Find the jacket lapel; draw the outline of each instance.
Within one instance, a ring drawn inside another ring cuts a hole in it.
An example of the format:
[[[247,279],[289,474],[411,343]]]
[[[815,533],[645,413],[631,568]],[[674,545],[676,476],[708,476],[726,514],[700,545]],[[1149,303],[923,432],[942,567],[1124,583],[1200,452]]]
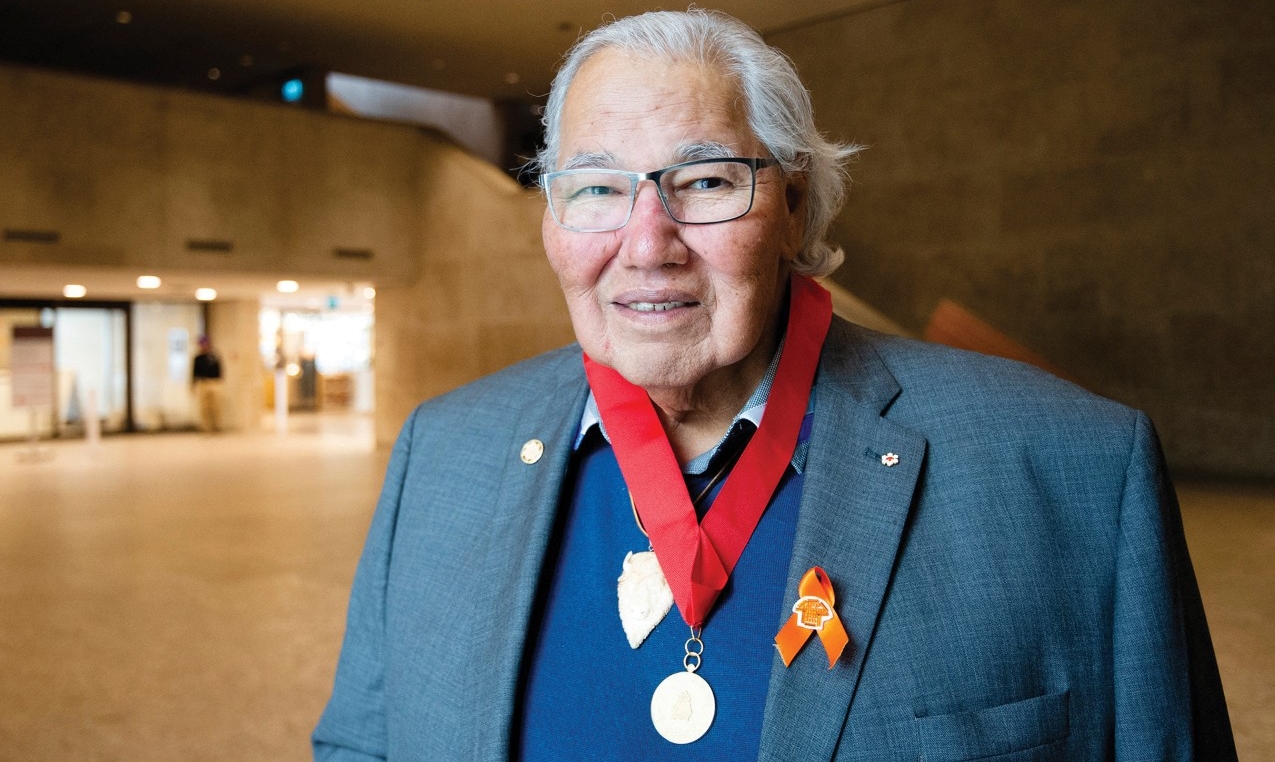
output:
[[[812,566],[821,566],[830,577],[836,598],[835,606],[851,639],[839,662],[830,670],[818,637],[812,637],[788,669],[775,654],[762,730],[760,760],[832,759],[861,674],[864,660],[883,602],[926,451],[926,439],[885,419],[884,412],[902,389],[858,328],[836,320],[825,347],[817,382],[813,430],[787,587],[789,604],[795,600],[799,579]],[[898,460],[889,466],[881,458],[891,452]],[[790,614],[785,610],[775,626],[777,631]]]
[[[491,598],[499,603],[501,626],[485,631],[485,642],[475,643],[472,652],[491,661],[473,667],[486,674],[482,713],[475,721],[495,723],[499,732],[475,734],[484,748],[474,750],[472,760],[506,760],[510,757],[520,671],[537,588],[572,451],[573,440],[588,392],[577,347],[542,388],[527,394],[520,410],[516,413],[507,439],[491,443],[507,453],[506,465],[494,494],[488,497],[496,502],[493,526],[481,529],[488,533],[488,582],[492,587]],[[535,444],[529,446],[527,462],[523,460],[524,445],[535,439],[543,444],[544,450],[537,460]],[[531,377],[545,380],[545,374]]]

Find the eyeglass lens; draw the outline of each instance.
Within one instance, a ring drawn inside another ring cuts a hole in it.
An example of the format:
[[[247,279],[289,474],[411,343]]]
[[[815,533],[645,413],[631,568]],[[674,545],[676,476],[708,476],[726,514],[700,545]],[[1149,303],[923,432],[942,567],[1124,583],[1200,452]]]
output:
[[[656,173],[661,197],[667,211],[677,222],[701,224],[729,221],[747,213],[751,207],[755,177],[751,166],[737,160],[676,165]],[[624,226],[632,210],[638,181],[636,173],[602,170],[575,170],[551,175],[548,180],[547,194],[557,220],[564,227],[582,232],[614,230]]]

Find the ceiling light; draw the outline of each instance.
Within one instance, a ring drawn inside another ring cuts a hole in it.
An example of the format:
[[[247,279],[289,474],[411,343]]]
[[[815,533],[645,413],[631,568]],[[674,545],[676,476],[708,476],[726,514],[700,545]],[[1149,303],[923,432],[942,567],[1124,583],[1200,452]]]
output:
[[[63,287],[63,297],[75,299],[84,297],[87,293],[86,287],[82,285],[73,284],[69,284]]]
[[[197,288],[195,292],[195,298],[200,301],[212,301],[216,299],[217,295],[217,291],[212,288]]]
[[[220,69],[216,67],[213,67],[208,70],[207,75],[208,79],[215,81],[219,79],[221,75]]]
[[[364,298],[370,300],[374,299],[376,295],[376,288],[368,286],[364,288],[363,293]]]
[[[155,289],[159,288],[161,284],[161,280],[159,277],[151,275],[138,276],[136,283],[137,287],[143,289]]]
[[[132,13],[126,10],[117,11],[115,18],[116,24],[125,25],[131,23],[132,19]]]
[[[504,75],[504,80],[507,84],[512,85],[517,84],[520,80],[520,75],[515,72],[509,72]]]
[[[276,285],[277,290],[281,293],[294,293],[298,291],[299,285],[295,280],[281,280]]]

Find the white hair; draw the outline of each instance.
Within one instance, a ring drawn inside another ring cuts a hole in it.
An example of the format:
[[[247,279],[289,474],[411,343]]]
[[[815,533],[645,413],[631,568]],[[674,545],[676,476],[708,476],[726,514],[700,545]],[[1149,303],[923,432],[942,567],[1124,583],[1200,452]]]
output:
[[[841,248],[826,240],[827,230],[842,205],[848,180],[844,164],[862,148],[852,144],[840,144],[826,139],[815,127],[810,96],[787,55],[765,43],[758,33],[735,18],[722,13],[692,8],[685,12],[651,12],[616,20],[585,35],[568,53],[553,82],[544,114],[545,142],[535,161],[542,172],[558,168],[561,118],[568,89],[584,62],[603,49],[618,49],[628,53],[672,62],[687,61],[719,67],[737,81],[744,99],[749,128],[786,173],[805,173],[807,183],[805,238],[792,266],[796,272],[817,277],[833,272],[845,258]]]

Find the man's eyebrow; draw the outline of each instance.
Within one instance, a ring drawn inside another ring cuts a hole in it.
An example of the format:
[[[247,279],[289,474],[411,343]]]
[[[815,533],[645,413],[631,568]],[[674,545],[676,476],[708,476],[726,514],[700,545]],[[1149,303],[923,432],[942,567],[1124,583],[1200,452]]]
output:
[[[700,142],[687,144],[680,146],[676,154],[679,161],[690,161],[704,159],[735,158],[739,154],[730,147],[722,143],[710,141],[711,142]]]
[[[561,169],[565,170],[586,168],[590,169],[613,168],[617,165],[614,156],[607,152],[594,152],[574,155],[563,162]]]
[[[678,163],[703,159],[735,158],[739,155],[734,149],[723,143],[713,141],[689,143],[679,146],[674,155],[673,163]],[[584,169],[616,169],[618,162],[614,155],[609,152],[587,152],[568,157],[561,165],[561,170]]]

